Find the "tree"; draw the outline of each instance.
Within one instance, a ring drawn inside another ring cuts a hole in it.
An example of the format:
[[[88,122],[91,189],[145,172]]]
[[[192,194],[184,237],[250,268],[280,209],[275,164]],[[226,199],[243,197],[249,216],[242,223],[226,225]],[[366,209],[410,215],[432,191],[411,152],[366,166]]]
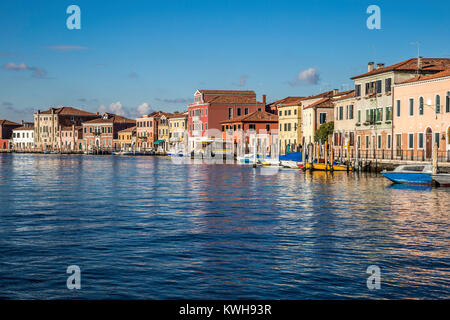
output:
[[[315,141],[318,142],[323,142],[328,141],[328,137],[333,134],[334,128],[334,122],[332,121],[322,124],[320,127],[316,132],[314,138]]]

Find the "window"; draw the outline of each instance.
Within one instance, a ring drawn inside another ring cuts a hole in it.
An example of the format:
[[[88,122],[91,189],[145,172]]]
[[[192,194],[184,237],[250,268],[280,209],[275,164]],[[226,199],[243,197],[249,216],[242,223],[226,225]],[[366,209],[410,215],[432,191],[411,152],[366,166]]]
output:
[[[386,107],[386,121],[392,120],[392,107],[390,106],[388,107]]]
[[[288,123],[288,131],[291,131],[291,123]]]
[[[436,95],[436,110],[435,108],[436,114],[438,114],[440,113],[440,95]]]
[[[355,96],[357,97],[361,96],[361,85],[359,84],[357,85],[355,85]]]
[[[397,100],[397,117],[400,117],[401,113],[401,104],[400,100]]]
[[[349,105],[348,119],[353,119],[354,117],[354,107],[353,105]]]
[[[391,149],[391,136],[389,133],[387,136],[387,149]]]
[[[255,124],[249,124],[249,130],[255,130]]]
[[[343,120],[343,107],[341,107],[343,106],[339,107],[339,115],[338,120]]]
[[[370,142],[369,137],[367,134],[365,137],[365,146],[367,150],[370,146]]]
[[[424,113],[424,99],[425,98],[421,97],[419,99],[419,115],[423,115]]]
[[[241,116],[241,108],[237,108],[237,115],[238,117]]]
[[[382,82],[381,80],[377,80],[375,83],[376,93],[381,93],[382,91]]]
[[[279,116],[282,116],[282,111],[279,111]]]
[[[414,149],[414,134],[410,133],[409,135],[408,133],[408,149]]]
[[[270,130],[270,124],[266,124],[266,131],[269,132]]]
[[[414,100],[415,99],[411,98],[409,100],[409,115],[412,116],[414,115]]]
[[[381,149],[381,148],[382,142],[381,144],[382,140],[382,136],[380,135],[378,135],[378,141],[377,148],[380,149]]]
[[[447,92],[446,101],[446,111],[447,113],[450,112],[450,91]]]
[[[233,115],[233,108],[228,108],[228,119],[232,119]]]
[[[244,114],[247,115],[249,111],[249,109],[247,108],[244,109]]]
[[[324,113],[320,113],[320,124],[322,124],[326,122],[326,115],[328,114]]]
[[[423,149],[424,135],[424,133],[418,133],[418,149]]]
[[[391,78],[387,78],[386,80],[385,78],[385,91],[386,93],[391,91]]]
[[[294,115],[297,115],[297,109],[294,109]]]
[[[437,132],[435,134],[435,143],[437,143],[437,147],[440,148],[440,134],[441,133]]]
[[[358,123],[362,122],[361,121],[361,110],[358,110]]]
[[[287,123],[284,123],[284,131],[287,131]]]
[[[349,145],[352,146],[354,145],[354,132],[350,132],[349,139]]]
[[[288,113],[289,117],[291,114],[291,110],[289,108]]]

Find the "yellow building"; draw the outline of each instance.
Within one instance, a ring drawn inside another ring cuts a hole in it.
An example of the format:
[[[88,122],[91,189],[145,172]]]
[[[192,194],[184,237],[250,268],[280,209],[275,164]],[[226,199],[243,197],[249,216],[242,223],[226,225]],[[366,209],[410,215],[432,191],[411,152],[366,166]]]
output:
[[[302,138],[302,97],[284,104],[279,104],[277,108],[278,110],[279,132],[280,154],[285,154],[289,152],[293,152],[300,151]]]
[[[135,149],[136,143],[136,126],[119,131],[118,134],[118,138],[121,150],[126,151],[130,151]]]
[[[169,150],[178,150],[182,149],[186,141],[187,137],[187,131],[188,111],[181,113],[174,113],[168,117],[169,127]]]
[[[159,119],[158,122],[158,139],[159,140],[154,143],[156,148],[160,151],[166,151],[168,150],[169,142],[169,124],[168,117],[172,114],[164,113],[163,113]]]

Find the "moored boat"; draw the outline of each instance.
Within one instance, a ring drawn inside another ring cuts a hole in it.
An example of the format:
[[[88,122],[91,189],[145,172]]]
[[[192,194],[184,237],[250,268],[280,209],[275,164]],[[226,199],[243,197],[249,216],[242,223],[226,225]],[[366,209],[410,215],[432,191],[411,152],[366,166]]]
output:
[[[439,186],[443,186],[450,187],[450,174],[448,173],[439,173],[437,174],[432,174],[431,176],[432,180],[433,180],[439,184]]]
[[[309,169],[323,171],[352,171],[352,167],[348,167],[343,165],[334,164],[332,168],[329,162],[326,166],[325,163],[306,163],[305,166],[306,169]]]
[[[410,184],[422,184],[427,185],[432,183],[432,166],[427,164],[425,165],[401,165],[396,168],[392,171],[382,171],[381,174],[385,177],[391,181],[395,183]]]

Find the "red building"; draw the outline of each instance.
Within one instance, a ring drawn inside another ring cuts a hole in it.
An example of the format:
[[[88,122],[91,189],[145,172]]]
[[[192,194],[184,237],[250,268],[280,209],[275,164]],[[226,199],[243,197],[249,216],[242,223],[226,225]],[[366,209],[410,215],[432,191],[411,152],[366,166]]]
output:
[[[274,140],[278,133],[278,116],[274,114],[263,111],[255,111],[253,113],[235,118],[236,119],[226,120],[221,122],[222,130],[222,138],[225,140],[232,141],[235,151],[239,148],[244,153],[250,153],[255,143],[257,144],[258,152],[262,152],[262,146],[265,146],[265,150],[269,155],[270,151],[270,147],[274,142],[276,146],[278,142]]]
[[[87,121],[82,124],[83,128],[83,136],[84,138],[85,150],[100,149],[112,149],[116,150],[120,149],[120,143],[118,139],[118,132],[122,130],[136,125],[136,121],[125,117],[108,113],[104,113],[101,118]]]
[[[265,103],[256,101],[256,95],[254,91],[224,90],[197,90],[194,95],[194,102],[188,106],[188,131],[190,137],[215,137],[217,135],[221,136],[221,121],[230,120],[242,116],[250,114],[256,111],[263,111],[265,108]],[[216,135],[214,133],[216,130]]]
[[[0,150],[9,150],[12,136],[12,133],[13,129],[21,127],[23,125],[7,120],[0,120]]]

